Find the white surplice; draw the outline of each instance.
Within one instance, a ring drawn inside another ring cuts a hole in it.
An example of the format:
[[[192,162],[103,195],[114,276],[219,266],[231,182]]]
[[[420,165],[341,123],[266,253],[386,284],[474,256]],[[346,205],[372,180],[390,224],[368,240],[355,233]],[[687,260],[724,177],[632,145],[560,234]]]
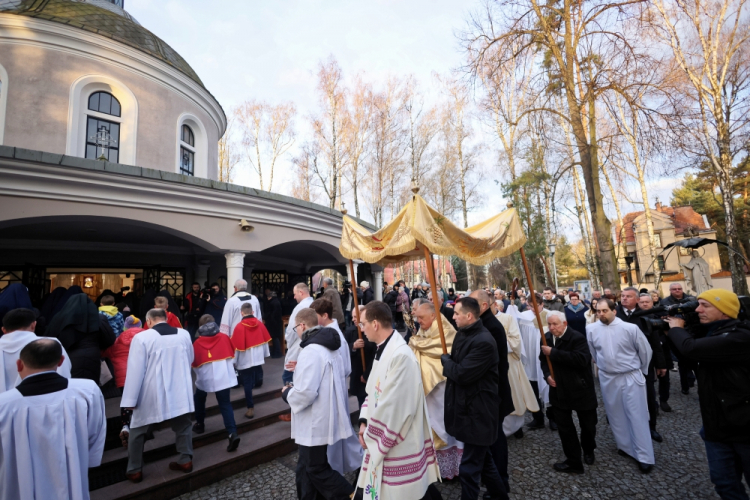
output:
[[[539,329],[536,324],[536,318],[534,314],[531,310],[527,310],[517,316],[522,339],[525,357],[522,361],[528,380],[537,382],[540,399],[545,403],[549,403],[549,388],[542,371],[539,359],[539,355],[541,351],[541,335]],[[546,315],[547,311],[543,310],[540,314],[543,324],[543,328],[545,332],[547,331],[546,320]]]
[[[167,420],[194,411],[194,406],[191,367],[194,357],[194,352],[190,334],[185,329],[178,329],[178,334],[168,335],[161,335],[156,330],[150,329],[140,333],[133,338],[130,348],[127,369],[127,375],[120,406],[125,408],[134,407],[130,428],[135,428],[150,424]]]
[[[306,297],[295,306],[289,320],[289,322],[285,332],[285,337],[287,345],[287,351],[285,359],[285,365],[292,361],[296,361],[300,351],[300,338],[294,330],[296,323],[296,317],[298,312],[302,309],[309,308],[314,299],[311,297]]]
[[[209,362],[193,369],[196,375],[195,386],[202,391],[214,393],[236,386],[238,382],[234,366],[234,358],[230,358],[224,360]]]
[[[19,358],[20,352],[26,345],[35,340],[42,338],[51,338],[49,337],[38,337],[34,332],[17,330],[3,335],[0,339],[0,394],[17,386],[21,381],[17,368],[16,362]],[[68,355],[65,349],[61,345],[64,358],[63,364],[57,368],[57,373],[69,379],[71,376],[71,363]]]
[[[365,497],[387,500],[419,499],[424,496],[430,484],[438,480],[440,475],[433,443],[428,410],[423,387],[420,366],[413,352],[398,332],[394,330],[379,359],[375,360],[366,387],[367,397],[360,410],[360,417],[368,422],[363,437],[367,447],[358,479],[357,487],[363,488]]]
[[[239,324],[243,317],[241,311],[242,304],[249,302],[252,304],[253,312],[253,316],[262,322],[262,313],[258,298],[246,291],[241,291],[235,293],[232,297],[228,299],[223,310],[220,327],[220,332],[224,333],[231,337],[237,324]]]
[[[345,382],[340,375],[344,372],[338,351],[333,351],[319,344],[312,343],[306,346],[299,354],[294,385],[287,395],[287,401],[292,411],[291,436],[297,444],[308,447],[333,444],[353,435],[349,414],[348,404],[344,405],[342,394],[347,394]]]
[[[647,464],[655,463],[649,424],[649,418],[644,374],[647,370],[652,355],[652,351],[645,336],[636,325],[627,323],[616,317],[608,326],[599,321],[586,327],[588,344],[594,361],[598,365],[600,386],[605,409],[618,448],[640,462]]]
[[[356,470],[360,467],[364,451],[362,449],[356,434],[352,433],[349,437],[328,445],[327,453],[328,461],[332,468],[343,475],[344,474]],[[341,359],[341,372],[337,374],[343,382],[345,388],[349,386],[346,383],[346,379],[351,373],[351,356],[348,344],[336,321],[332,321],[327,327],[336,330],[339,334],[341,342],[341,347],[337,350]],[[341,407],[349,409],[349,405],[348,401],[349,397],[348,391],[345,391],[338,396],[342,399]]]
[[[89,499],[88,468],[100,466],[106,435],[106,420],[103,397],[100,389],[93,381],[86,379],[70,379],[66,389],[42,395],[24,397],[15,388],[0,395],[0,498],[4,500],[27,499]]]

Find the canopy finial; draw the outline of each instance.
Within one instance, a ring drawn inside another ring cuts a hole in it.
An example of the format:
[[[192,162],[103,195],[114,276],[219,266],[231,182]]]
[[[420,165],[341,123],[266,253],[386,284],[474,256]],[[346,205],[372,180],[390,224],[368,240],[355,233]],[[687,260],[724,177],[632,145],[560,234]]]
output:
[[[420,187],[417,182],[415,178],[412,178],[411,181],[411,191],[416,195],[420,191]]]
[[[348,212],[345,207],[345,202],[342,200],[340,203],[340,210],[339,210],[342,215],[347,215]]]
[[[512,201],[509,201],[506,206],[508,207],[506,208],[510,208],[509,209],[514,207],[514,205]]]

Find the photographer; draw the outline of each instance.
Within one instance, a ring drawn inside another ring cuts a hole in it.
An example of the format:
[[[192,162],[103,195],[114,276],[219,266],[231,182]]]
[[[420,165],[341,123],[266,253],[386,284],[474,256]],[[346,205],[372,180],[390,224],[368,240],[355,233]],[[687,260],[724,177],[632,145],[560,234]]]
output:
[[[750,367],[750,325],[745,321],[737,319],[740,311],[740,302],[734,293],[720,289],[712,289],[698,296],[699,307],[695,310],[706,333],[704,338],[694,338],[685,328],[684,319],[669,316],[667,320],[671,328],[667,333],[673,347],[685,357],[697,363],[698,392],[703,426],[700,432],[705,444],[711,479],[719,496],[724,499],[748,499],[741,477],[744,472],[746,482],[750,480]]]

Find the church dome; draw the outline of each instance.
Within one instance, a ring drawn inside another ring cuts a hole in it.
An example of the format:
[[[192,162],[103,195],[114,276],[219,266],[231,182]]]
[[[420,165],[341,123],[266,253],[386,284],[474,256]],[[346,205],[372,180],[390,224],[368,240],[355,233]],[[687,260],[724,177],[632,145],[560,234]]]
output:
[[[127,45],[159,59],[185,74],[203,87],[203,83],[195,72],[181,56],[165,42],[143,27],[121,7],[123,1],[93,0],[0,0],[0,13],[7,13],[36,18],[67,25],[98,34]]]

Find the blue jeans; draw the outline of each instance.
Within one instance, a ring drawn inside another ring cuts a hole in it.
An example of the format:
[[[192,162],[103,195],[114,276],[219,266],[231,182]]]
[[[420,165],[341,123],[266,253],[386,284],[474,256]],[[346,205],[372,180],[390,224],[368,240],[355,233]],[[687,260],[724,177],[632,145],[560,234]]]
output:
[[[706,449],[711,481],[714,485],[716,493],[724,500],[749,500],[745,485],[741,481],[744,474],[746,484],[750,482],[750,444],[732,443],[725,443],[709,441],[703,439]],[[700,435],[704,438],[704,430],[701,428]]]
[[[247,408],[253,408],[254,406],[252,392],[256,382],[262,380],[262,366],[259,365],[238,371],[245,393]]]
[[[285,370],[284,369],[282,376],[282,381],[284,385],[286,385],[293,382],[293,372]]]
[[[230,389],[228,388],[215,393],[219,408],[223,418],[225,428],[229,434],[236,433],[236,425],[234,417],[234,412],[230,398]],[[204,424],[205,414],[205,408],[207,393],[197,388],[194,397],[196,422],[200,424]]]

